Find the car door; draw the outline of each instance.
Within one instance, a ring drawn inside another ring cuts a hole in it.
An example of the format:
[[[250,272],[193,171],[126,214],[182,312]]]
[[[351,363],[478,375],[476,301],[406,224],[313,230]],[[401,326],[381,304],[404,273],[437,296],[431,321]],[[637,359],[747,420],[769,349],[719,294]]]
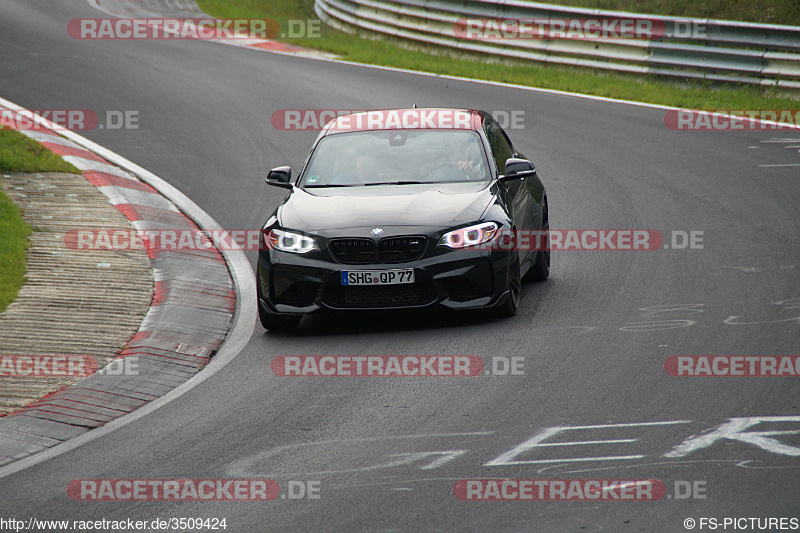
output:
[[[508,204],[517,230],[532,229],[534,209],[533,203],[528,192],[527,177],[507,182],[502,185],[506,191]],[[505,161],[509,158],[518,156],[510,140],[504,131],[494,119],[488,116],[485,125],[485,129],[492,153],[497,166],[498,175],[503,175],[505,171]],[[526,259],[527,254],[523,254],[522,260]]]

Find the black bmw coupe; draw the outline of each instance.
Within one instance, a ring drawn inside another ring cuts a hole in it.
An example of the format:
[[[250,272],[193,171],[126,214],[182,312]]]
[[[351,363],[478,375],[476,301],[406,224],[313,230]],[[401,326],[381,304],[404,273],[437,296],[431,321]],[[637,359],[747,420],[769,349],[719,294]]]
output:
[[[263,227],[257,271],[257,293],[261,323],[268,330],[295,329],[304,315],[325,310],[335,311],[422,308],[437,305],[452,309],[490,308],[502,316],[514,316],[519,305],[522,279],[541,281],[549,276],[550,254],[546,247],[524,250],[514,246],[490,246],[502,234],[533,230],[545,232],[549,229],[547,195],[532,163],[516,150],[507,135],[489,113],[473,110],[415,108],[358,113],[335,118],[320,132],[296,180],[288,166],[270,170],[266,183],[291,190]]]

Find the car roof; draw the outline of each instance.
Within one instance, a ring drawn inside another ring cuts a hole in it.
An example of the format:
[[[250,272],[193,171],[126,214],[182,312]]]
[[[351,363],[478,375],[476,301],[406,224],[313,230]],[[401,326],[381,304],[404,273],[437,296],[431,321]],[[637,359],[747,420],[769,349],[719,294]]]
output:
[[[327,123],[321,132],[320,137],[338,133],[361,131],[381,131],[397,129],[433,129],[480,130],[485,112],[477,110],[471,110],[451,108],[408,108],[400,109],[374,110],[339,116]]]

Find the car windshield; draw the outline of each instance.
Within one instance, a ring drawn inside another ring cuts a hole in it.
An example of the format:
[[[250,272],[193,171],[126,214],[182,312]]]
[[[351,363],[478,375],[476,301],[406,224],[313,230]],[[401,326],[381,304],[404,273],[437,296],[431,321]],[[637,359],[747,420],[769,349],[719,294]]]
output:
[[[298,185],[304,188],[385,185],[398,185],[474,181],[486,181],[490,179],[487,162],[477,132],[460,130],[390,130],[342,133],[324,137],[318,144]]]

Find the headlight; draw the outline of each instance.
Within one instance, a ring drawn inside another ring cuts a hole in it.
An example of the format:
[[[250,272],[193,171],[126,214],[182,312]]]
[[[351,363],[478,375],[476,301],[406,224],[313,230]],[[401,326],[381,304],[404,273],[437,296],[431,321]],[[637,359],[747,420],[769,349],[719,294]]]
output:
[[[455,230],[444,234],[440,240],[438,245],[444,245],[450,248],[457,249],[483,244],[492,240],[498,232],[498,225],[492,221]]]
[[[312,238],[299,234],[276,229],[272,229],[264,235],[267,246],[284,252],[301,253],[301,254],[309,252],[318,248],[315,242]]]

